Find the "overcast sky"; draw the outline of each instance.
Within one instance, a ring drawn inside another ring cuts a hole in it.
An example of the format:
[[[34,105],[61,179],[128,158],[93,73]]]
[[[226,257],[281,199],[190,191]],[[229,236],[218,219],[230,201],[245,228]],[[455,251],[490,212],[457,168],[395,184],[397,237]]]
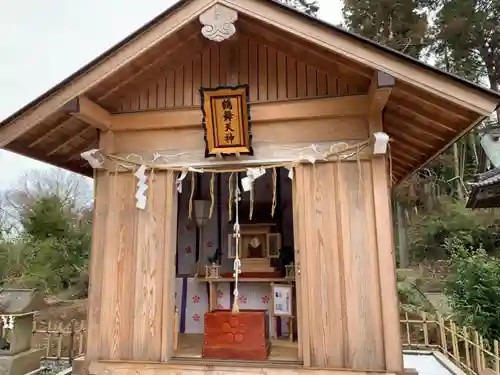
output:
[[[79,1],[57,0],[12,0],[0,2],[0,78],[0,120],[5,118],[62,80],[173,4],[176,0],[93,0]],[[0,190],[17,180],[21,173],[34,168],[48,168],[47,165],[0,149],[0,164],[6,166],[0,176]],[[320,6],[319,18],[335,24],[341,23],[341,0],[319,0]]]

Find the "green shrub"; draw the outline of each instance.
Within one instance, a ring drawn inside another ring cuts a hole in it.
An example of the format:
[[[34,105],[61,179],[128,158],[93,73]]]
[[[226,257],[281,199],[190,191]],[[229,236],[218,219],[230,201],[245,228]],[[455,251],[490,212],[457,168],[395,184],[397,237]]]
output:
[[[452,274],[446,282],[445,291],[455,315],[455,320],[461,325],[474,327],[483,337],[497,339],[500,335],[500,259],[489,255],[482,248],[476,249],[465,246],[457,240],[448,241],[447,246],[452,249]]]
[[[488,254],[495,254],[500,246],[500,216],[486,210],[476,210],[472,211],[465,208],[465,202],[442,198],[439,203],[432,211],[418,215],[414,214],[411,218],[409,228],[410,253],[413,264],[427,260],[448,259],[452,250],[447,245],[449,239],[457,240],[466,247],[477,248],[483,248]]]

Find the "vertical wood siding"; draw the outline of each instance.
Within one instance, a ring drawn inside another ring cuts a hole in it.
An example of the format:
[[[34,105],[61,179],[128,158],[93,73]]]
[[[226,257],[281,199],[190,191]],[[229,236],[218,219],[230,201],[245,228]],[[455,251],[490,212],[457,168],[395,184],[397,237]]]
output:
[[[95,311],[91,310],[88,319],[88,341],[86,357],[91,361],[97,359],[155,361],[166,360],[171,354],[173,334],[174,292],[177,203],[174,172],[158,172],[153,175],[153,182],[148,190],[148,204],[146,210],[138,210],[135,206],[135,193],[137,180],[132,173],[104,173],[97,175],[97,200],[91,264],[90,306],[99,306]]]
[[[314,166],[304,165],[297,167],[294,182],[296,206],[301,226],[295,227],[296,244],[301,272],[301,330],[303,337],[304,360],[316,367],[381,370],[402,364],[401,346],[398,338],[389,346],[384,347],[384,340],[393,340],[398,330],[398,318],[383,313],[382,304],[397,308],[397,297],[394,286],[381,281],[381,275],[395,273],[394,264],[386,261],[392,255],[392,243],[381,242],[380,236],[390,237],[388,201],[387,189],[381,189],[380,184],[386,184],[386,179],[379,178],[379,174],[384,175],[384,170],[372,170],[372,161],[325,163]]]
[[[215,87],[232,84],[250,84],[250,101],[269,101],[324,96],[343,96],[367,92],[366,84],[335,71],[327,72],[321,71],[310,65],[278,50],[260,43],[241,34],[238,40],[232,43],[214,43],[202,53],[197,54],[176,69],[163,72],[153,79],[139,85],[137,89],[123,96],[117,108],[119,112],[194,106],[200,104],[199,87]]]

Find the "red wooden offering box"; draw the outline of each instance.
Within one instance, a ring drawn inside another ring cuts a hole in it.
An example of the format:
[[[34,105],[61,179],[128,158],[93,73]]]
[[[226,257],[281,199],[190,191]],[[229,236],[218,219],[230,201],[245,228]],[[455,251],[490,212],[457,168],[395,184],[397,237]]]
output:
[[[219,310],[205,313],[204,346],[203,344],[202,357],[207,358],[243,360],[267,360],[270,351],[269,332],[269,319],[267,310],[242,310],[238,313],[234,314],[229,310]]]

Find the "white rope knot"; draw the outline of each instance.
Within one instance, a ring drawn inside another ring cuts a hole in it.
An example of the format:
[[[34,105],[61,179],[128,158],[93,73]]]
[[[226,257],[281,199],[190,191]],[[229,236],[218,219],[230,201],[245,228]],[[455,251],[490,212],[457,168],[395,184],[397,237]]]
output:
[[[238,257],[238,259],[235,259],[233,267],[234,270],[233,277],[236,277],[236,274],[241,274],[241,261]],[[235,290],[237,290],[237,287],[235,287]]]
[[[233,236],[234,238],[239,237],[240,237],[240,225],[237,221],[233,226]]]

